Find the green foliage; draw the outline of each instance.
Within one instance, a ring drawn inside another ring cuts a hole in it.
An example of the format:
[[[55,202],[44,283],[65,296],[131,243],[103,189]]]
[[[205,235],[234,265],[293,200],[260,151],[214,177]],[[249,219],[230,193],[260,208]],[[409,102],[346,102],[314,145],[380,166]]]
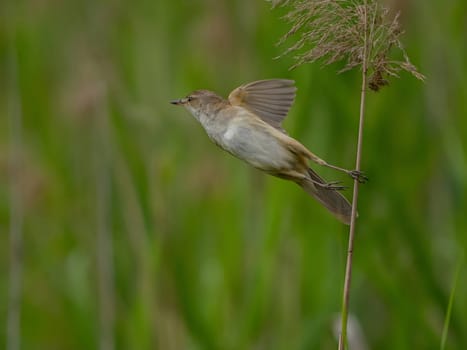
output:
[[[347,230],[296,186],[258,173],[213,146],[191,116],[167,102],[198,88],[209,88],[225,95],[236,86],[249,81],[275,77],[296,79],[298,90],[297,101],[284,125],[288,132],[329,162],[349,168],[353,165],[357,122],[359,75],[352,71],[339,75],[307,64],[289,73],[292,59],[273,60],[282,50],[273,45],[288,29],[281,6],[272,12],[264,1],[81,1],[18,1],[0,4],[0,114],[0,266],[1,330],[7,330],[9,238],[14,196],[18,201],[23,224],[21,319],[21,349],[94,349],[103,341],[102,311],[108,302],[107,322],[117,349],[336,349],[332,326],[340,306]],[[427,77],[425,85],[405,75],[369,99],[365,130],[363,166],[371,181],[361,187],[351,312],[359,323],[368,346],[373,349],[432,349],[440,344],[459,252],[467,248],[466,142],[467,138],[467,48],[459,43],[464,39],[467,4],[459,0],[416,1],[408,5],[399,1],[407,51]],[[459,269],[445,349],[467,349],[467,283],[464,263]],[[14,141],[11,129],[12,101],[20,101],[22,121],[18,140]],[[313,167],[329,180],[351,180],[327,169]],[[12,83],[12,62],[16,62],[17,85]],[[109,294],[99,296],[103,279]],[[6,331],[0,331],[0,344],[6,344]],[[19,158],[11,162],[12,146]]]

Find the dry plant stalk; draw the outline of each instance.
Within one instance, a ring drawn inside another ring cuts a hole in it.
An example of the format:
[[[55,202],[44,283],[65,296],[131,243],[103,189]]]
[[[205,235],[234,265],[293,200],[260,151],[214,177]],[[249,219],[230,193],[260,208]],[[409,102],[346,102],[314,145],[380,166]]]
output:
[[[24,205],[22,195],[23,194],[19,175],[21,174],[23,165],[23,125],[23,106],[21,102],[18,66],[18,55],[16,47],[12,44],[7,60],[9,77],[7,94],[8,102],[8,136],[10,140],[8,161],[9,179],[9,214],[10,218],[9,229],[9,275],[7,315],[6,346],[6,350],[19,350],[21,347],[21,314],[23,275],[23,267],[24,261],[22,252],[23,248]]]
[[[377,0],[272,0],[273,6],[282,5],[289,5],[292,10],[284,17],[293,27],[279,40],[279,45],[283,44],[290,38],[298,36],[296,42],[285,51],[280,57],[294,52],[296,61],[291,70],[303,64],[320,61],[325,65],[340,61],[345,61],[344,67],[338,72],[342,72],[359,67],[362,75],[362,83],[360,99],[359,128],[358,134],[355,170],[360,171],[366,94],[368,88],[375,92],[388,84],[388,77],[398,77],[399,71],[407,71],[421,81],[425,78],[410,61],[399,39],[402,32],[398,22],[399,14],[392,15],[388,9],[380,5]],[[358,181],[354,181],[351,222],[350,226],[341,315],[341,333],[339,337],[339,350],[347,348],[347,322],[349,311],[350,288],[352,271],[353,247],[354,243],[359,185]],[[390,58],[392,53],[398,53],[399,59]]]

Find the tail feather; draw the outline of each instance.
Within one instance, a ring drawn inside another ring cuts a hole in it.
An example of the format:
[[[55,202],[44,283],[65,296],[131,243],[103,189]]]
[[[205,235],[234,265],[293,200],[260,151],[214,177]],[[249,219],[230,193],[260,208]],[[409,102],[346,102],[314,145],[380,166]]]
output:
[[[317,174],[312,169],[308,169],[309,180],[307,179],[297,182],[304,190],[316,199],[324,206],[338,219],[345,224],[349,225],[351,216],[352,207],[348,200],[336,190],[323,188],[314,184],[310,179],[316,182],[325,184],[326,182]]]

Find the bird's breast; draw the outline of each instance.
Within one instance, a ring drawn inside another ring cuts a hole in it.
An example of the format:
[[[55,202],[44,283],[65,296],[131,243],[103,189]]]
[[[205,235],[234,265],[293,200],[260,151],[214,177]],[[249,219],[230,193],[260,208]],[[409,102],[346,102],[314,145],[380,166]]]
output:
[[[267,171],[272,171],[289,167],[293,157],[280,139],[274,135],[275,131],[271,131],[272,127],[263,123],[242,118],[238,118],[231,121],[226,129],[223,133],[219,143],[221,147],[235,156],[245,161],[255,167]]]

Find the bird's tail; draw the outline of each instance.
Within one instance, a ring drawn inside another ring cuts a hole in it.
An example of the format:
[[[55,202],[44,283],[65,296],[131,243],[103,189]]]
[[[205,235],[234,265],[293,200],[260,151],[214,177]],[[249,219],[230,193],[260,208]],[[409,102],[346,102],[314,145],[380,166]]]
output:
[[[308,169],[308,178],[297,182],[304,190],[315,198],[323,205],[338,219],[345,224],[350,225],[351,212],[352,208],[348,200],[336,190],[323,188],[312,181],[324,184],[327,183],[317,174],[312,169]]]

